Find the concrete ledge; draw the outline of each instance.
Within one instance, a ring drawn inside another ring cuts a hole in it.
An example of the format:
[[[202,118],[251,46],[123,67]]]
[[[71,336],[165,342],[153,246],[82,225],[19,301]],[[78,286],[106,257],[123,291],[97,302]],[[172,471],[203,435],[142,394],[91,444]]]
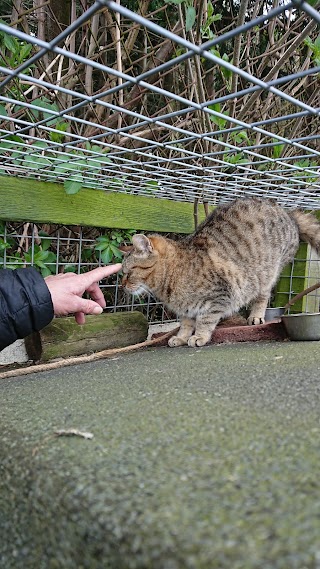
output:
[[[0,365],[7,365],[15,363],[24,363],[28,361],[28,357],[25,346],[24,340],[18,340],[12,344],[4,349],[0,353]]]
[[[250,326],[218,326],[212,336],[210,344],[232,343],[245,342],[272,341],[282,341],[288,339],[285,329],[281,322],[270,322],[262,325]],[[158,345],[167,345],[167,340],[165,340]],[[152,338],[160,337],[158,336],[162,335],[157,333],[152,336]]]

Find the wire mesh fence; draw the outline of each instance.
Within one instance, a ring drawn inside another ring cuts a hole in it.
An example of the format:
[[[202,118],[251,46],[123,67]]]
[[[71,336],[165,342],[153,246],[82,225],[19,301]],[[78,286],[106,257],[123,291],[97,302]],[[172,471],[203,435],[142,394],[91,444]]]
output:
[[[195,3],[185,0],[128,2],[72,0],[70,11],[66,16],[61,0],[43,4],[38,1],[13,3],[20,8],[0,22],[1,64],[0,68],[1,104],[0,152],[2,173],[63,182],[67,193],[78,192],[81,186],[186,201],[202,200],[214,204],[245,195],[272,196],[285,205],[319,208],[319,101],[320,44],[318,29],[320,18],[316,2],[279,0],[272,2],[242,0],[238,3],[204,0]]]
[[[0,225],[0,268],[16,269],[29,266],[33,266],[42,273],[44,277],[64,272],[82,273],[102,265],[104,251],[101,247],[104,231],[97,228],[73,227],[46,225],[41,226],[31,223],[16,224],[4,223]],[[106,299],[108,312],[131,311],[138,310],[145,315],[149,322],[156,323],[164,323],[176,321],[176,316],[172,313],[160,302],[150,294],[135,296],[128,294],[121,286],[121,275],[117,274],[100,283]],[[316,252],[308,247],[308,255],[300,257],[298,253],[288,271],[282,275],[280,291],[274,294],[270,302],[271,306],[274,302],[278,293],[284,304],[304,289],[320,281],[320,260]],[[320,312],[320,288],[306,295],[300,310],[306,312]]]
[[[3,223],[0,227],[0,269],[5,268],[12,269],[33,266],[46,277],[52,274],[71,272],[79,274],[103,265],[103,258],[106,248],[102,248],[100,244],[111,243],[108,235],[103,242],[103,231],[96,228],[70,227],[47,225],[40,227],[32,223],[15,224]],[[100,286],[105,296],[107,305],[106,311],[110,312],[129,311],[137,310],[143,313],[150,322],[162,323],[176,320],[175,316],[150,294],[143,296],[131,296],[121,288],[121,275],[116,274],[101,282]]]
[[[82,187],[167,199],[212,204],[224,203],[240,196],[273,197],[282,205],[319,209],[320,172],[319,168],[320,46],[318,1],[278,0],[269,1],[179,0],[127,0],[122,2],[110,0],[72,0],[68,5],[60,0],[44,3],[39,0],[2,0],[0,7],[0,174],[47,181],[62,182],[67,194],[79,192]],[[24,236],[25,227],[6,224],[2,229],[1,266],[34,265],[53,273],[63,270],[82,271],[106,262],[95,248],[96,238],[84,229],[50,228],[50,235],[39,235],[37,227],[30,224]],[[140,308],[150,319],[161,321],[172,318],[160,304],[150,298],[142,300],[124,298],[116,278],[105,286],[112,299],[110,310]],[[14,260],[9,255],[8,239],[13,240]],[[292,277],[288,282],[288,295],[295,294]],[[317,259],[311,258],[309,267],[317,267]],[[310,270],[310,282],[314,277],[314,269]]]

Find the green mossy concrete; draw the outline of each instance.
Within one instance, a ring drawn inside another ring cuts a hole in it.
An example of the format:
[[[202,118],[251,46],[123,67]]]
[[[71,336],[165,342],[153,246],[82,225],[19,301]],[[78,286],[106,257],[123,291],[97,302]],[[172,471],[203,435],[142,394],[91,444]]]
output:
[[[0,510],[0,568],[6,569],[318,569],[320,556],[320,358],[319,343],[213,345],[204,349],[160,348],[99,362],[26,377],[1,381]],[[93,432],[94,440],[53,436],[55,429],[72,428]]]

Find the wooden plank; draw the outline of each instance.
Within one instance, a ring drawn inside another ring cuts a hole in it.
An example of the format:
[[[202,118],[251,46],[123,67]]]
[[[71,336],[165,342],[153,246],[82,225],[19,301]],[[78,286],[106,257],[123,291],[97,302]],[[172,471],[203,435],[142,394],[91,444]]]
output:
[[[112,348],[118,348],[146,341],[148,333],[148,322],[141,312],[136,311],[128,313],[121,312],[117,313],[86,316],[86,324],[79,326],[72,317],[55,318],[49,325],[39,332],[33,333],[24,340],[29,358],[35,361],[46,361],[60,357],[67,357],[85,354]]]
[[[129,229],[160,232],[190,233],[194,230],[193,213],[193,204],[151,197],[134,196],[127,194],[82,188],[76,195],[67,195],[62,185],[54,183],[10,176],[0,176],[0,219],[10,221],[27,221],[39,223],[45,222],[58,224]],[[199,206],[199,223],[205,218],[203,207]]]

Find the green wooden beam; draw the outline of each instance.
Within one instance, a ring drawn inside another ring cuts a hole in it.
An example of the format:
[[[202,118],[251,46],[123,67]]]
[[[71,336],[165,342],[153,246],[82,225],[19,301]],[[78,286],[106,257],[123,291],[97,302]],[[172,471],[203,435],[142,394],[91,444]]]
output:
[[[9,176],[0,176],[0,219],[11,221],[27,221],[39,223],[53,223],[57,224],[144,230],[148,231],[182,233],[190,233],[194,230],[193,209],[194,204],[150,197],[133,196],[128,194],[88,189],[81,189],[76,195],[66,195],[63,185],[59,184]],[[203,209],[199,206],[199,223],[205,218]]]

